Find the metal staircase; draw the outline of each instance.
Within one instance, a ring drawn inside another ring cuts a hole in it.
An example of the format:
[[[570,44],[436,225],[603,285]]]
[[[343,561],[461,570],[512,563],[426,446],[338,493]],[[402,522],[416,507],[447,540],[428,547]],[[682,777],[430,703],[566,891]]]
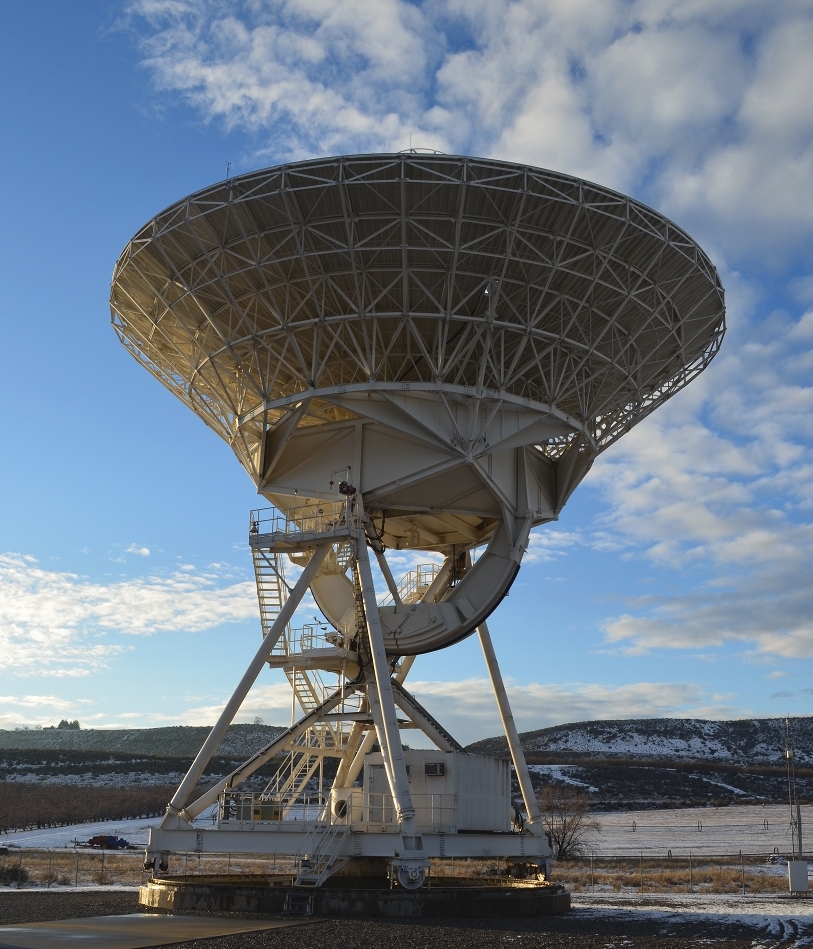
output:
[[[289,749],[288,755],[264,791],[264,797],[280,803],[284,817],[299,803],[303,802],[317,772],[320,786],[316,799],[322,801],[320,764],[326,754],[344,748],[351,725],[330,721],[316,724],[307,730]],[[314,527],[306,519],[290,523],[274,512],[268,517],[262,512],[253,512],[249,536],[256,582],[263,635],[267,635],[285,603],[290,589],[286,581],[284,562],[288,556],[300,567],[310,559],[308,551],[283,552],[270,545],[279,527],[292,528]],[[320,648],[313,628],[293,629],[288,625],[274,647],[269,663],[270,667],[283,669],[292,688],[295,701],[306,715],[319,707],[337,686],[326,684],[318,669],[306,668],[297,661],[303,650]],[[326,563],[330,572],[347,570],[353,558],[352,542],[342,538],[338,540]],[[325,528],[324,517],[318,515],[316,527]],[[330,641],[324,641],[321,646],[330,646]]]
[[[285,581],[283,557],[269,550],[252,546],[252,554],[258,597],[263,636],[266,636],[280,612],[288,596],[288,587]],[[287,630],[281,639],[286,637]]]
[[[316,827],[306,840],[302,849],[303,856],[300,860],[298,873],[293,886],[310,887],[320,887],[329,877],[349,861],[350,856],[340,856],[345,841],[350,833],[349,823],[336,823]]]

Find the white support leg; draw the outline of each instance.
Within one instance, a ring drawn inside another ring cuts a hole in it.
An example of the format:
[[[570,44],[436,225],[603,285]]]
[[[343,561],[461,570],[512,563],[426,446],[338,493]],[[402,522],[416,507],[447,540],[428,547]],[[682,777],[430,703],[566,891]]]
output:
[[[479,639],[493,688],[509,749],[531,827],[541,835],[541,817],[514,719],[487,625],[484,621],[478,628]]]
[[[387,749],[382,748],[385,760],[389,759],[388,775],[390,779],[390,787],[398,812],[402,831],[409,836],[414,834],[414,814],[392,688],[389,666],[386,655],[372,575],[365,538],[361,535],[357,540],[356,560],[358,564],[368,632],[371,656],[375,678],[375,689],[380,706],[381,726]],[[374,704],[371,687],[368,691],[368,700],[374,710]]]
[[[169,819],[178,817],[207,765],[260,672],[272,653],[273,649],[330,549],[329,543],[317,547],[270,630],[264,638],[241,680],[200,750],[188,772],[169,804],[161,826],[165,825]]]
[[[401,606],[402,603],[399,591],[383,551],[373,548],[378,564],[394,602],[395,606]]]

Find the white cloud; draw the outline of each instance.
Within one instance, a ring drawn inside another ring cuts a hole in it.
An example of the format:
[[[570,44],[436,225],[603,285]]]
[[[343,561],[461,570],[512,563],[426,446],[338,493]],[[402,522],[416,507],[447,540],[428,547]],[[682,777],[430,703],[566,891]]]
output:
[[[124,552],[143,557],[147,557],[150,556],[150,549],[146,547],[135,544],[130,544],[125,550]]]
[[[290,724],[291,708],[291,689],[288,683],[280,681],[272,683],[258,683],[252,688],[234,719],[235,723],[250,723],[259,715],[267,724],[284,725]],[[160,720],[176,724],[200,725],[205,724],[215,724],[225,704],[225,697],[222,703],[214,702],[196,705],[186,710],[179,715],[165,716]],[[297,716],[302,716],[302,711],[297,705],[296,712]]]
[[[527,550],[523,560],[524,565],[539,562],[547,562],[557,559],[568,550],[584,542],[578,532],[571,532],[544,527],[531,533]]]
[[[795,323],[779,319],[720,361],[683,396],[637,427],[596,464],[588,482],[601,491],[609,506],[604,519],[659,564],[676,570],[702,564],[706,575],[695,581],[691,593],[653,596],[630,603],[631,611],[604,624],[608,640],[640,653],[651,648],[694,648],[734,641],[752,645],[758,653],[795,658],[813,658],[813,589],[809,581],[809,565],[813,556],[813,528],[809,513],[813,505],[813,387],[810,383],[811,359],[795,345],[807,324],[807,315]]]
[[[91,700],[69,700],[53,695],[24,694],[22,695],[0,695],[0,728],[7,729],[53,725],[61,718],[76,717],[91,704]]]
[[[220,3],[215,1],[135,0],[129,7],[131,23],[139,33],[146,67],[159,91],[182,96],[205,117],[257,135],[257,155],[276,160],[334,153],[400,149],[412,143],[454,152],[482,153],[556,168],[629,190],[676,214],[730,253],[782,254],[813,230],[813,203],[803,197],[813,190],[813,108],[808,91],[813,81],[813,12],[805,1],[771,5],[747,0],[698,0],[670,5],[653,0],[581,0],[563,4],[533,0],[451,0],[419,4],[390,0],[369,4],[357,0]]]
[[[125,647],[103,641],[107,633],[146,635],[174,630],[198,632],[229,622],[241,622],[258,616],[254,582],[240,582],[221,587],[215,577],[178,572],[165,577],[157,576],[101,583],[70,573],[45,570],[33,558],[12,554],[0,555],[0,649],[5,673],[64,676],[87,674],[103,666]]]
[[[710,694],[698,686],[686,683],[648,682],[617,686],[588,683],[532,683],[520,685],[509,680],[506,685],[519,730],[530,730],[584,720],[673,716],[727,718],[745,715],[741,708],[732,705],[730,696]],[[56,696],[0,696],[0,727],[49,725],[61,717],[79,718],[93,727],[157,727],[166,724],[213,725],[221,713],[226,697],[193,702],[179,713],[164,713],[159,711],[88,713],[88,701],[74,702]],[[490,682],[482,677],[453,682],[417,680],[405,683],[411,692],[464,744],[501,733],[501,726]],[[258,683],[253,687],[235,718],[235,722],[252,722],[257,715],[269,724],[286,726],[291,714],[291,691],[286,681]],[[406,742],[416,744],[417,734],[408,732],[403,735]],[[303,714],[297,706],[296,715]]]

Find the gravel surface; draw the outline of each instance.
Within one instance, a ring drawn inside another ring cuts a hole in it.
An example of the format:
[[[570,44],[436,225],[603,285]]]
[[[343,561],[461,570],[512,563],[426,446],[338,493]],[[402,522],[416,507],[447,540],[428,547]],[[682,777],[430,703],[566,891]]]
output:
[[[652,949],[697,946],[700,941],[713,941],[715,949],[753,949],[755,944],[763,947],[805,945],[813,932],[813,924],[793,923],[791,905],[782,920],[769,921],[757,915],[752,921],[726,919],[725,915],[683,913],[678,916],[643,904],[633,907],[577,906],[565,916],[503,920],[386,921],[378,920],[317,919],[308,925],[282,930],[234,935],[173,945],[172,949],[298,949],[371,949],[489,949],[516,943],[519,949]],[[20,923],[139,912],[136,892],[32,892],[8,890],[0,893],[0,924]]]

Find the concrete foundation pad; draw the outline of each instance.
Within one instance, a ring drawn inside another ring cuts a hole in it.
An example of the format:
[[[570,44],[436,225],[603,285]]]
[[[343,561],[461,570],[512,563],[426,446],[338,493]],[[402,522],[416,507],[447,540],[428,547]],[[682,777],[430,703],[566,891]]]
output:
[[[186,916],[175,917],[149,913],[98,917],[6,926],[0,926],[0,949],[62,949],[66,947],[98,947],[102,949],[147,949],[179,942],[223,936],[302,924],[305,920],[255,920]]]
[[[385,886],[360,887],[342,879],[342,885],[328,885],[317,888],[291,887],[289,878],[275,878],[174,877],[149,881],[139,889],[139,903],[143,906],[175,911],[240,912],[275,914],[291,911],[323,916],[372,917],[510,917],[547,915],[565,913],[570,909],[570,896],[561,885],[516,882],[507,885],[496,881],[488,885],[476,880],[455,882],[445,879],[415,891]]]

